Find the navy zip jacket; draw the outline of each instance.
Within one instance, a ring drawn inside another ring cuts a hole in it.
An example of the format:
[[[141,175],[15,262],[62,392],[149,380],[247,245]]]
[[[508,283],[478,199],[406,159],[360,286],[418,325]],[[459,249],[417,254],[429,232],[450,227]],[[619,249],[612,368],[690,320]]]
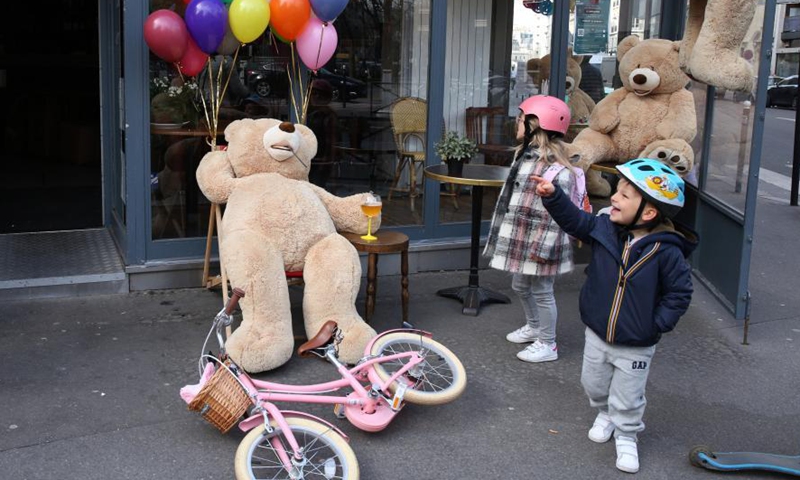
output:
[[[590,245],[592,249],[592,257],[588,269],[588,276],[581,290],[579,304],[582,321],[607,343],[632,346],[652,346],[660,340],[661,334],[672,330],[688,308],[693,290],[691,279],[691,271],[686,258],[697,246],[697,234],[688,229],[682,235],[670,224],[659,226],[651,233],[629,246],[624,229],[611,221],[608,215],[593,215],[582,211],[573,205],[568,196],[558,186],[553,195],[542,200],[552,217],[565,232]]]

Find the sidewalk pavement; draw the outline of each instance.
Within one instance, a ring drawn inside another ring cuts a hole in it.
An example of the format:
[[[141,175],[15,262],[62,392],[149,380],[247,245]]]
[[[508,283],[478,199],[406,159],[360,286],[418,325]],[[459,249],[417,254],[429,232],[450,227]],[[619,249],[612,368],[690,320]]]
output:
[[[224,436],[187,408],[177,394],[182,385],[197,382],[197,359],[212,318],[221,305],[221,293],[197,288],[108,296],[6,302],[0,309],[0,357],[3,367],[0,377],[0,470],[4,479],[232,479],[234,453],[243,434],[234,430]],[[483,270],[480,284],[509,295],[513,303],[484,306],[477,317],[462,316],[459,302],[435,295],[438,289],[467,283],[467,272],[420,273],[410,276],[410,320],[416,327],[428,330],[462,359],[469,379],[465,393],[451,404],[431,407],[408,405],[385,431],[369,434],[335,418],[329,406],[292,405],[335,423],[349,435],[364,479],[564,479],[631,478],[616,470],[614,443],[596,445],[585,437],[595,415],[583,393],[579,382],[584,329],[578,317],[577,296],[584,275],[581,269],[557,281],[559,361],[535,365],[514,358],[520,346],[505,341],[505,335],[522,324],[521,308],[510,287],[510,277],[500,272]],[[800,406],[798,395],[800,324],[795,310],[788,312],[778,304],[761,309],[766,314],[749,328],[750,345],[742,345],[742,323],[735,321],[699,283],[691,307],[674,332],[664,336],[654,359],[647,396],[646,429],[640,436],[641,479],[721,479],[721,475],[690,466],[686,456],[694,444],[707,444],[719,451],[765,451],[787,455],[800,453]],[[378,331],[397,327],[401,320],[399,278],[381,277],[373,324]],[[278,382],[325,381],[333,379],[331,367],[318,361],[294,357],[287,365],[265,376]],[[300,319],[302,289],[292,287],[293,315]],[[776,478],[769,475],[748,474],[739,478]],[[363,285],[358,307],[363,308]]]

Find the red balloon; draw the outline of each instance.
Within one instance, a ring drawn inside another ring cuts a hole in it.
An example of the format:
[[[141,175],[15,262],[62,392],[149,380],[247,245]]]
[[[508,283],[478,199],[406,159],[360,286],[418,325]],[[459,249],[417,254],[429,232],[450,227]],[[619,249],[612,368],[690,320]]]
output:
[[[271,0],[270,5],[270,24],[274,33],[282,39],[290,42],[295,40],[303,30],[311,14],[311,6],[308,0]]]
[[[189,37],[188,31],[182,18],[177,14],[171,10],[161,9],[150,14],[147,18],[144,25],[144,38],[151,51],[164,60],[171,63],[176,62],[182,58],[186,51]]]
[[[209,56],[199,48],[194,40],[190,37],[188,40],[186,52],[178,62],[180,70],[185,76],[194,76],[201,72],[205,66]]]

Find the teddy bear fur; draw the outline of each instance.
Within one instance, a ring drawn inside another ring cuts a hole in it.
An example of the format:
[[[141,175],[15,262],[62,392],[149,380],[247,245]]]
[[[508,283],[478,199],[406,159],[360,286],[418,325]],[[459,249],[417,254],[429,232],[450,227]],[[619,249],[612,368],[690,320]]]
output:
[[[208,152],[197,169],[197,181],[203,193],[210,201],[226,205],[220,229],[220,256],[232,286],[242,288],[247,295],[240,301],[243,320],[227,341],[226,348],[233,360],[248,372],[262,372],[281,366],[291,358],[294,344],[289,294],[285,271],[304,271],[303,315],[306,337],[312,338],[326,320],[335,320],[344,333],[339,358],[346,363],[355,363],[362,355],[367,342],[377,334],[357,313],[355,303],[360,284],[361,268],[357,251],[338,231],[367,233],[367,219],[359,209],[368,194],[358,194],[340,198],[308,182],[309,161],[315,156],[318,144],[313,132],[307,126],[271,119],[242,119],[231,123],[224,131],[228,150]],[[375,217],[372,224],[376,231],[380,225],[380,217]]]
[[[695,136],[697,131],[694,98],[684,87],[691,81],[680,68],[678,60],[679,43],[660,39],[641,40],[634,35],[624,38],[618,46],[619,73],[623,86],[607,96],[597,104],[590,117],[589,127],[581,131],[568,148],[568,152],[586,172],[587,191],[592,195],[608,197],[611,193],[609,184],[598,171],[588,169],[593,163],[610,161],[620,163],[636,158],[652,158],[662,161],[681,175],[687,175],[693,166],[694,153],[689,143]]]
[[[742,42],[754,17],[757,0],[691,0],[679,56],[679,63],[684,72],[691,77],[707,84],[736,91],[751,92],[753,88],[754,76],[752,66],[739,53]]]
[[[570,108],[571,118],[571,123],[575,124],[586,123],[591,113],[595,106],[595,102],[589,95],[579,88],[582,77],[582,71],[579,63],[584,59],[580,56],[573,56],[571,47],[568,51],[566,85],[567,104]],[[529,59],[526,65],[526,70],[537,88],[540,88],[542,81],[550,79],[551,63],[551,56],[548,54],[539,59]]]

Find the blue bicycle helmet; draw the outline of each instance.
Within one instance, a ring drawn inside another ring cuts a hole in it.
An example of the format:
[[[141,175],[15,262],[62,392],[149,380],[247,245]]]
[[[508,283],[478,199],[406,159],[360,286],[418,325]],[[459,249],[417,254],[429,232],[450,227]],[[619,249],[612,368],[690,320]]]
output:
[[[616,167],[621,176],[628,180],[648,201],[652,203],[668,218],[674,217],[684,205],[685,197],[685,182],[676,172],[664,164],[654,159],[641,158],[632,160]]]

